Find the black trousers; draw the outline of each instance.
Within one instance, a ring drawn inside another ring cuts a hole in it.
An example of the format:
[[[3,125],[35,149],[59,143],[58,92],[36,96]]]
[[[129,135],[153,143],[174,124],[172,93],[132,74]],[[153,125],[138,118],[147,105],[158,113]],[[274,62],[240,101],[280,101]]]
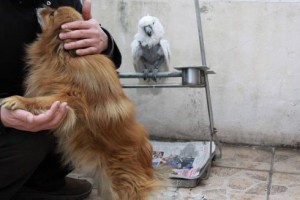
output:
[[[56,140],[49,132],[30,133],[13,129],[7,129],[6,133],[2,133],[0,136],[0,200],[12,199],[15,194],[24,186],[43,191],[52,191],[64,186],[64,177],[72,170],[67,166],[62,166],[61,161],[61,155],[56,152]]]

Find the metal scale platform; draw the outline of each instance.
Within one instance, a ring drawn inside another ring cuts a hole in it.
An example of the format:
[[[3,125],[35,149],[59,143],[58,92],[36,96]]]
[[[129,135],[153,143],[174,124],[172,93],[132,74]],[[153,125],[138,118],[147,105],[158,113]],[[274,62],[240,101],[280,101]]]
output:
[[[208,112],[210,131],[210,137],[209,141],[204,141],[203,140],[204,144],[209,144],[209,155],[207,160],[202,168],[196,176],[192,178],[184,178],[180,176],[173,176],[169,177],[173,180],[174,185],[178,187],[194,187],[198,185],[200,181],[209,177],[210,173],[211,165],[213,160],[216,156],[216,148],[212,148],[217,146],[220,152],[219,158],[221,155],[221,148],[216,134],[217,132],[214,126],[212,107],[208,76],[210,74],[215,74],[215,72],[210,70],[209,69],[206,64],[205,52],[204,47],[202,30],[201,23],[199,1],[195,0],[195,5],[196,13],[198,29],[202,66],[194,66],[180,67],[174,68],[178,71],[168,72],[160,72],[157,74],[157,78],[166,78],[181,77],[181,83],[145,84],[123,84],[123,88],[188,88],[205,88]],[[119,73],[119,77],[124,79],[135,78],[143,78],[144,74],[142,73],[130,72],[124,73]],[[147,77],[153,77],[153,73],[149,73]],[[172,144],[176,146],[176,141]]]

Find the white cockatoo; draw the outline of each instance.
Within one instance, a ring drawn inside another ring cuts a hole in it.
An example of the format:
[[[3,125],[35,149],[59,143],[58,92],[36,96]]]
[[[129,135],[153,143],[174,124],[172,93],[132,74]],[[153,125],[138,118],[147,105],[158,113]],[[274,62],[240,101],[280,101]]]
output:
[[[171,53],[168,41],[163,38],[164,34],[164,29],[159,19],[155,17],[147,15],[141,18],[138,23],[138,30],[131,44],[132,55],[134,67],[136,72],[140,72],[144,73],[144,80],[149,82],[150,78],[148,76],[149,72],[153,74],[152,80],[156,82],[157,80],[157,72],[169,71],[169,66]]]

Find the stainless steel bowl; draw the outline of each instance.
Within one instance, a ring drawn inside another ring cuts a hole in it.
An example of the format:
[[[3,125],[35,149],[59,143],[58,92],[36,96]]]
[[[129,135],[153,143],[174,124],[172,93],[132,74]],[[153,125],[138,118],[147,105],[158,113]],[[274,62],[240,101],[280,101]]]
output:
[[[204,66],[192,66],[190,67],[179,67],[174,69],[176,69],[182,71],[182,85],[195,86],[197,86],[205,84],[205,81],[204,76],[208,68]]]

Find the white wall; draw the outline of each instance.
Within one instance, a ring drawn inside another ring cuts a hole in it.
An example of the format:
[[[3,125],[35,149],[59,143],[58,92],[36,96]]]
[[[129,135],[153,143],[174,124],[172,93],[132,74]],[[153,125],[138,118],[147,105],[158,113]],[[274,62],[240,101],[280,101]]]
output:
[[[209,76],[215,126],[218,130],[221,141],[236,143],[288,145],[299,145],[300,141],[300,14],[300,1],[275,1],[211,0],[209,1],[200,1],[200,5],[205,46],[207,65],[217,74]],[[154,15],[160,19],[165,28],[167,38],[170,44],[172,52],[172,59],[171,63],[172,67],[199,65],[201,64],[194,0],[108,0],[93,0],[93,16],[114,35],[123,56],[123,62],[120,72],[133,72],[130,45],[136,32],[138,19],[147,14]],[[136,104],[139,118],[153,136],[188,139],[208,139],[208,120],[205,95],[205,89],[178,89],[162,89],[158,91],[151,89],[126,89],[126,93]],[[170,82],[176,82],[181,80],[175,79]]]

